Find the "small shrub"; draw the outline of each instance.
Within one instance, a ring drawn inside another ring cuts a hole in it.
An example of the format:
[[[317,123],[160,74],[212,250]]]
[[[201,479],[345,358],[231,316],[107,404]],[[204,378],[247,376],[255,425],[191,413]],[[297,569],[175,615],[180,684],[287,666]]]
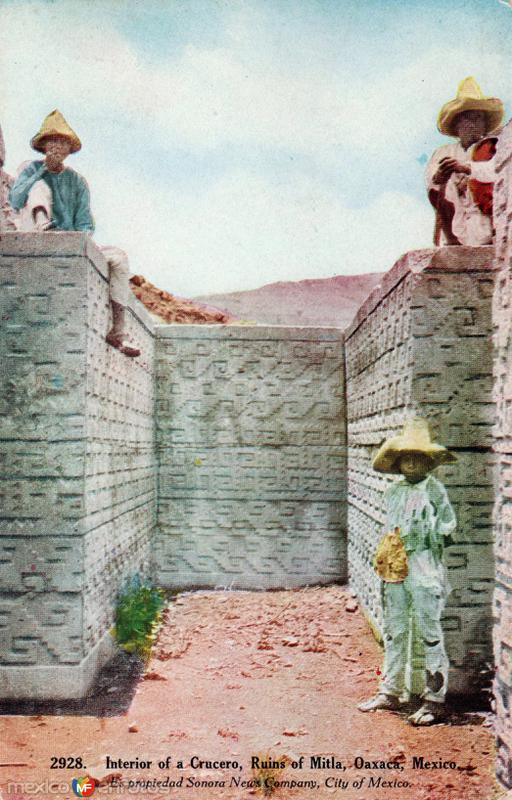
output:
[[[128,581],[119,596],[116,611],[114,634],[116,641],[128,652],[135,653],[146,661],[149,657],[151,649],[161,617],[161,613],[164,602],[164,595],[160,590],[143,583],[138,575]]]

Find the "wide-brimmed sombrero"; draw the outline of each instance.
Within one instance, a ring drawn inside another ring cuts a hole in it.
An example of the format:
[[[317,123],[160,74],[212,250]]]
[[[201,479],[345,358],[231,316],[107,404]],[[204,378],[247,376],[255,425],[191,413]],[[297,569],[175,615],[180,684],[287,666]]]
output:
[[[500,126],[504,115],[504,107],[502,101],[498,98],[484,96],[476,80],[472,77],[467,77],[459,84],[456,98],[443,105],[439,114],[437,123],[439,131],[446,135],[455,136],[454,123],[457,116],[464,111],[475,110],[485,111],[487,121],[486,133],[490,133]]]
[[[31,147],[40,152],[44,152],[43,140],[47,137],[53,135],[57,135],[62,136],[69,140],[71,147],[71,152],[76,152],[81,149],[81,142],[79,138],[66,121],[62,114],[55,108],[44,120],[38,133],[31,139]]]
[[[419,418],[414,418],[406,423],[401,435],[390,438],[382,444],[373,461],[372,467],[377,471],[392,474],[400,474],[399,457],[407,453],[418,453],[426,456],[432,461],[432,469],[442,464],[456,462],[456,457],[447,448],[432,441],[428,424],[426,420]]]

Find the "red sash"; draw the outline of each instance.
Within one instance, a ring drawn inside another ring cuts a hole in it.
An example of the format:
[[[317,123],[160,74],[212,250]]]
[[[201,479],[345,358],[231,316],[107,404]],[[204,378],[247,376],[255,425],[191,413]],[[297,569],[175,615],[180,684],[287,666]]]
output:
[[[484,183],[470,178],[469,185],[474,201],[483,214],[488,216],[492,216],[493,200],[493,183]],[[478,162],[481,161],[488,161],[492,159],[496,152],[497,137],[485,138],[477,144],[473,150],[472,157],[472,161]]]

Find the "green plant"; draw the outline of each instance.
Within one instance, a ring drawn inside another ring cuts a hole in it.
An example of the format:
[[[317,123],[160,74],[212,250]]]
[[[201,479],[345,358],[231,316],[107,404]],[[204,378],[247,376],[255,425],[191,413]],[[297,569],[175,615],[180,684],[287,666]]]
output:
[[[151,649],[161,617],[161,613],[164,602],[164,596],[162,591],[143,583],[138,575],[130,579],[125,585],[118,598],[115,621],[114,634],[116,640],[126,651],[135,653],[145,660],[149,658]]]

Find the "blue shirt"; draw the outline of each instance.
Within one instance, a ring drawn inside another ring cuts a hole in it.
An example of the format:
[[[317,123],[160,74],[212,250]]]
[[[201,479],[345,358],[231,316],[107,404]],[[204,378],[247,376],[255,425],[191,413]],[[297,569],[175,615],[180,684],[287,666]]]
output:
[[[52,221],[54,229],[68,231],[94,231],[94,223],[90,209],[90,195],[88,185],[84,178],[72,169],[65,167],[61,173],[50,172],[47,168],[44,161],[33,161],[24,169],[16,180],[9,193],[9,200],[12,207],[16,210],[21,210],[26,203],[28,195],[33,185],[40,180],[44,180],[52,192]]]

